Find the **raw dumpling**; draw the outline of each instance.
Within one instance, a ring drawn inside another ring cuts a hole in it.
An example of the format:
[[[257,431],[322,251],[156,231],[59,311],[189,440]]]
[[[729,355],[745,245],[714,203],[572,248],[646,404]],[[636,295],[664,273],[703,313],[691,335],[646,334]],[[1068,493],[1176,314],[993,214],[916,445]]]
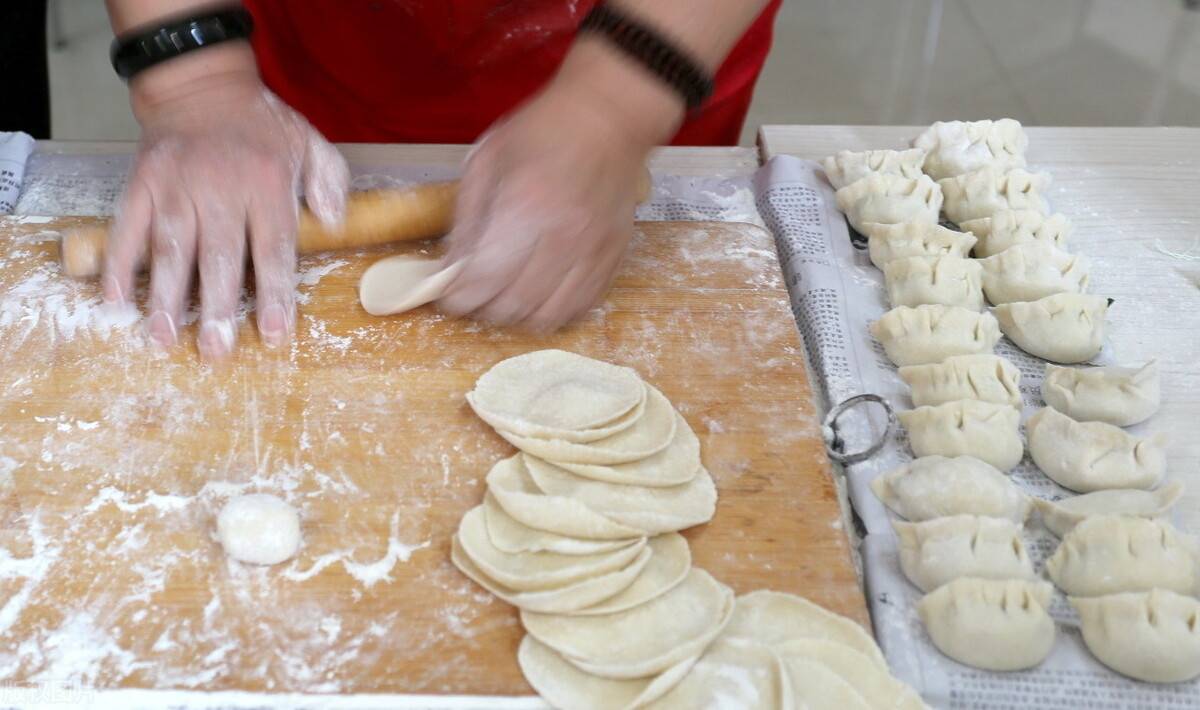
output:
[[[997,120],[935,122],[912,141],[914,146],[928,152],[924,167],[925,173],[937,179],[950,177],[987,167],[1006,169],[1026,166],[1025,154],[1028,144],[1028,139],[1019,122],[1013,119],[1006,118]]]
[[[1197,545],[1195,540],[1181,533],[1168,522],[1138,517],[1102,515],[1086,518],[1067,533],[1054,553],[1046,562],[1046,570],[1056,585],[1071,596],[1095,596],[1163,588],[1185,594],[1195,594],[1197,586]]]
[[[997,306],[993,310],[1003,333],[1024,351],[1047,360],[1062,363],[1081,363],[1094,358],[1102,348],[1106,332],[1106,314],[1109,303],[1107,298],[1093,295],[1065,293],[1045,297],[1036,301],[1009,303]]]
[[[937,224],[925,222],[910,222],[898,224],[867,223],[860,226],[860,231],[868,237],[868,250],[872,264],[881,269],[892,260],[913,256],[947,256],[967,258],[976,242],[973,235],[948,229]]]
[[[962,400],[935,406],[925,406],[912,410],[898,412],[897,416],[907,432],[912,450],[917,457],[937,455],[952,457],[959,456],[971,456],[987,463],[1002,471],[1009,471],[1019,463],[1023,455],[1023,447],[1019,432],[1019,412],[1011,406],[972,400]]]
[[[1043,242],[1065,251],[1072,228],[1070,221],[1063,215],[1058,213],[1048,216],[1037,210],[1022,210],[1002,209],[990,216],[961,222],[959,227],[974,234],[978,240],[975,249],[975,255],[980,258],[987,257],[1000,253],[1015,245],[1034,242]]]
[[[976,260],[948,256],[934,257],[913,256],[894,260],[886,264],[884,270],[887,292],[892,306],[914,306],[930,304],[956,306],[978,311],[983,308],[983,297],[981,277],[982,268]]]
[[[937,184],[941,187],[944,198],[944,211],[948,219],[956,224],[966,221],[990,216],[1003,209],[1025,209],[1049,214],[1049,205],[1040,193],[1050,184],[1050,176],[1044,173],[1030,173],[1022,169],[1014,169],[1006,172],[996,168],[985,168],[954,177],[939,180]]]
[[[1089,279],[1089,264],[1084,257],[1074,256],[1043,242],[1030,242],[1016,245],[998,254],[980,260],[983,270],[983,289],[989,301],[996,305],[1017,301],[1032,301],[1058,293],[1082,293],[1086,290]]]
[[[1025,423],[1030,454],[1035,464],[1049,477],[1063,487],[1082,493],[1115,488],[1151,489],[1160,482],[1165,472],[1166,460],[1161,437],[1138,438],[1115,426],[1098,422],[1078,422],[1050,407],[1044,407],[1037,412]]]
[[[1159,408],[1161,399],[1159,371],[1157,361],[1153,360],[1139,368],[1116,367],[1074,368],[1047,365],[1041,392],[1048,405],[1079,421],[1099,421],[1118,426],[1129,426],[1149,419]]]
[[[998,321],[989,313],[982,313],[959,307],[939,305],[923,305],[914,307],[900,306],[892,309],[870,325],[871,335],[882,344],[889,359],[898,366],[915,365],[939,362],[950,356],[991,352],[1000,337]]]
[[[958,515],[914,523],[898,521],[892,523],[898,538],[900,565],[906,577],[921,590],[927,592],[960,577],[977,577],[991,579],[1035,579],[1033,567],[1020,536],[1021,526],[1011,520],[969,515]]]
[[[906,519],[915,522],[964,514],[1000,518],[1023,522],[1028,516],[1032,505],[1031,500],[1001,472],[983,461],[967,456],[954,457],[930,456],[917,459],[905,466],[879,476],[870,482],[876,496],[891,510]]]
[[[937,222],[942,203],[942,193],[937,184],[925,175],[915,178],[907,178],[895,175],[872,174],[836,191],[837,204],[855,230],[865,223]]]
[[[1060,538],[1064,536],[1080,522],[1090,516],[1103,515],[1116,515],[1152,518],[1164,516],[1178,501],[1185,489],[1180,481],[1172,481],[1153,491],[1127,489],[1105,490],[1066,498],[1056,501],[1037,499],[1035,503],[1045,527]]]
[[[1047,611],[1053,594],[1053,587],[1045,581],[999,580],[976,578],[960,578],[942,586],[924,596],[917,604],[917,610],[934,644],[943,654],[965,665],[992,671],[1012,671],[1031,668],[1042,662],[1054,647],[1055,625]]]
[[[1147,592],[1118,594],[1093,598],[1071,598],[1070,601],[1079,613],[1084,641],[1091,653],[1109,668],[1137,680],[1161,683],[1176,683],[1195,679],[1200,672],[1200,601],[1162,589],[1154,589]]]
[[[909,178],[918,178],[922,176],[922,168],[926,155],[924,150],[914,149],[899,151],[886,149],[862,151],[857,152],[844,150],[823,159],[822,165],[829,181],[836,191],[872,174],[889,174]]]
[[[901,367],[898,374],[911,389],[911,398],[915,406],[937,405],[957,400],[970,399],[1005,404],[1020,408],[1022,401],[1019,386],[1021,375],[1017,367],[1004,358],[990,354],[951,356],[940,363]]]

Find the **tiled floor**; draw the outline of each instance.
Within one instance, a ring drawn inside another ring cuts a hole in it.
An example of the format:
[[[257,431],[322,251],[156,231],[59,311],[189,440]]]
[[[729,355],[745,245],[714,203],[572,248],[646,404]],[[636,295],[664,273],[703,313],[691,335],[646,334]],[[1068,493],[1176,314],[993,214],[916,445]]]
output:
[[[1034,125],[1200,125],[1200,11],[1185,10],[1183,0],[787,0],[778,20],[776,45],[760,83],[742,143],[752,143],[756,125],[768,123],[920,124],[947,118],[976,118],[1006,115]],[[53,127],[55,138],[133,139],[137,133],[122,86],[107,64],[107,46],[111,38],[101,3],[95,0],[50,0],[59,6],[67,47],[51,53]]]

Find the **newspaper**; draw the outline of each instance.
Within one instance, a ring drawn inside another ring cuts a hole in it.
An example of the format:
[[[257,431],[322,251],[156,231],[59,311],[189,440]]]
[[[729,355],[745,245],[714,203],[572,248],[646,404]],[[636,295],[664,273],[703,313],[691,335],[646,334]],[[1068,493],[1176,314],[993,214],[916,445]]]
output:
[[[27,159],[34,147],[36,141],[29,135],[22,132],[0,132],[0,215],[10,214],[14,211],[23,181]]]
[[[949,660],[933,647],[918,618],[914,606],[923,594],[901,574],[890,514],[868,487],[872,479],[913,459],[902,430],[898,430],[872,459],[843,468],[851,502],[864,530],[862,550],[866,588],[877,637],[896,675],[918,689],[929,704],[941,708],[1200,708],[1200,682],[1158,686],[1131,681],[1099,664],[1083,646],[1075,613],[1059,590],[1049,611],[1058,623],[1058,637],[1051,655],[1036,669],[1011,673],[982,672]],[[816,163],[779,155],[766,164],[754,178],[758,209],[776,241],[794,311],[820,392],[830,406],[860,393],[880,394],[898,410],[911,408],[907,387],[898,377],[897,370],[868,332],[868,324],[888,310],[881,272],[870,263],[865,245],[836,209],[833,192]],[[1021,389],[1025,404],[1022,421],[1043,405],[1039,394],[1045,363],[1002,340],[994,351],[1014,363],[1022,373]],[[853,452],[883,434],[887,418],[876,413],[839,419],[839,433]],[[1030,495],[1053,499],[1073,495],[1043,475],[1027,457],[1011,474],[1011,479]],[[1057,540],[1033,521],[1025,527],[1025,544],[1038,570],[1057,545]],[[1107,348],[1095,360],[1099,365],[1110,360]]]

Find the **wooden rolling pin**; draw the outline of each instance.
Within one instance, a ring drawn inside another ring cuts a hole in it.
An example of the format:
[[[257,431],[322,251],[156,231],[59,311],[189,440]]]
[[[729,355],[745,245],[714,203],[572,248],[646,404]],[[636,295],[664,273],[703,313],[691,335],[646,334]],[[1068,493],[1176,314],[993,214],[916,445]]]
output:
[[[442,236],[451,229],[458,181],[420,184],[409,188],[355,192],[348,196],[344,223],[339,230],[330,231],[306,209],[302,209],[299,216],[297,247],[301,254],[343,249],[357,248],[395,242],[423,240]],[[73,229],[64,233],[60,247],[60,255],[64,273],[75,278],[96,277],[103,271],[104,251],[108,235],[108,226],[91,226]],[[651,182],[649,171],[644,171],[638,185],[640,203],[649,197]]]
[[[330,231],[305,208],[299,214],[297,245],[300,254],[369,246],[393,242],[428,239],[444,235],[451,227],[458,181],[423,184],[402,189],[353,192],[348,197],[344,224],[337,231]],[[67,275],[78,278],[98,276],[102,271],[105,245],[108,233],[107,225],[73,229],[63,234],[60,253],[63,270]]]

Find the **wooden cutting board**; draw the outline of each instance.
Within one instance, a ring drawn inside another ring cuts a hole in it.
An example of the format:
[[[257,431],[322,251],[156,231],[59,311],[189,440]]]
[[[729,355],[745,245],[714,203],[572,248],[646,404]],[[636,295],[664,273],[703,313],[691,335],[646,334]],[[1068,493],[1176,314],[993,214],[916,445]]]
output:
[[[554,346],[632,367],[667,395],[694,428],[721,495],[714,521],[687,533],[696,563],[741,593],[763,587],[795,592],[866,624],[866,612],[852,563],[794,322],[770,235],[752,225],[711,223],[645,223],[608,300],[582,323],[547,338],[446,319],[428,308],[386,319],[369,317],[357,304],[356,286],[363,269],[384,251],[303,258],[296,341],[278,353],[259,346],[250,316],[241,325],[241,348],[232,361],[214,368],[199,362],[188,326],[184,346],[163,354],[147,347],[134,325],[101,309],[97,284],[63,280],[54,261],[56,231],[83,220],[0,219],[0,682],[27,685],[51,680],[95,687],[229,689],[339,693],[386,692],[508,695],[529,693],[514,658],[521,631],[514,611],[462,577],[448,562],[449,538],[464,512],[481,501],[484,474],[512,449],[472,414],[463,397],[489,365],[521,352]],[[229,563],[213,537],[215,515],[229,495],[256,490],[280,495],[301,509],[305,540],[299,559],[267,570]]]

